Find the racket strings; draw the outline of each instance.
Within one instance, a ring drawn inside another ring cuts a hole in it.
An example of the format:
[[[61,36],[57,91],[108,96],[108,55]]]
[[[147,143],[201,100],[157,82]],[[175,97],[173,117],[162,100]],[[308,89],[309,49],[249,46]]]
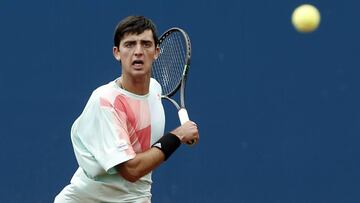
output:
[[[163,40],[160,44],[160,54],[158,59],[154,62],[153,71],[153,77],[161,84],[163,91],[163,95],[167,95],[173,92],[178,86],[181,81],[183,74],[186,62],[186,57],[187,51],[186,40],[183,35],[179,32],[173,32]]]

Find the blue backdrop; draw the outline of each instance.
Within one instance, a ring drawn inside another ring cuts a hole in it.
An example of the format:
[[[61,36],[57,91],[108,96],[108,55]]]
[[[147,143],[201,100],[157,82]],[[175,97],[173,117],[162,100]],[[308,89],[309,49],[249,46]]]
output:
[[[193,55],[187,91],[187,103],[190,117],[200,125],[201,141],[196,147],[182,146],[169,161],[154,172],[153,203],[215,202],[236,203],[276,202],[281,203],[360,202],[360,150],[358,146],[360,141],[360,101],[359,22],[358,1],[315,0],[306,2],[298,0],[279,1],[259,0],[192,0],[172,1],[167,0],[149,1],[112,0],[104,1],[80,0],[76,1],[40,0],[36,1],[2,0],[0,4],[0,71],[1,179],[0,202],[26,202],[41,203],[52,202],[54,197],[69,181],[77,167],[70,140],[70,127],[82,110],[89,96],[95,88],[120,76],[120,69],[112,54],[112,36],[114,28],[119,20],[128,15],[144,15],[154,20],[160,33],[173,26],[181,27],[187,31],[192,41]],[[322,15],[321,27],[313,34],[300,34],[293,29],[290,19],[293,9],[303,3],[312,3],[318,7]],[[167,117],[167,130],[179,125],[174,107],[165,102]]]

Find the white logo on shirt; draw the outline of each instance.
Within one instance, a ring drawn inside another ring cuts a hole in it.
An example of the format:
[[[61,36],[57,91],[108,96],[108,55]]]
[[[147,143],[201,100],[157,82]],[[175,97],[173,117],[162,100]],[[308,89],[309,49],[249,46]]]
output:
[[[120,141],[119,142],[119,143],[117,147],[117,148],[121,150],[125,150],[128,149],[128,143],[127,145],[126,141],[122,140]]]

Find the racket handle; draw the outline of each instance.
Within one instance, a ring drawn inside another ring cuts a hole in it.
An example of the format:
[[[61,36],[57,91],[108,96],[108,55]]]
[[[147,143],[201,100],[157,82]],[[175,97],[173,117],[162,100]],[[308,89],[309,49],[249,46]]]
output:
[[[179,117],[181,125],[182,125],[186,122],[190,120],[186,109],[185,108],[181,108],[178,112]],[[196,140],[192,140],[187,142],[188,145],[192,145],[196,143]]]
[[[189,121],[189,117],[186,109],[185,108],[181,108],[178,112],[179,117],[181,125],[182,125],[188,121]]]

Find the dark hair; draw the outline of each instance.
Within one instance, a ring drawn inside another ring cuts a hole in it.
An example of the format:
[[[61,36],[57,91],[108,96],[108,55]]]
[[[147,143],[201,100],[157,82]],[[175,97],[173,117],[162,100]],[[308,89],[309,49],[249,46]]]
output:
[[[156,47],[158,43],[157,32],[155,24],[149,19],[143,16],[129,16],[120,21],[116,27],[114,34],[114,46],[118,47],[121,41],[125,34],[139,34],[143,33],[145,30],[151,30],[153,34],[153,37],[155,44]]]

